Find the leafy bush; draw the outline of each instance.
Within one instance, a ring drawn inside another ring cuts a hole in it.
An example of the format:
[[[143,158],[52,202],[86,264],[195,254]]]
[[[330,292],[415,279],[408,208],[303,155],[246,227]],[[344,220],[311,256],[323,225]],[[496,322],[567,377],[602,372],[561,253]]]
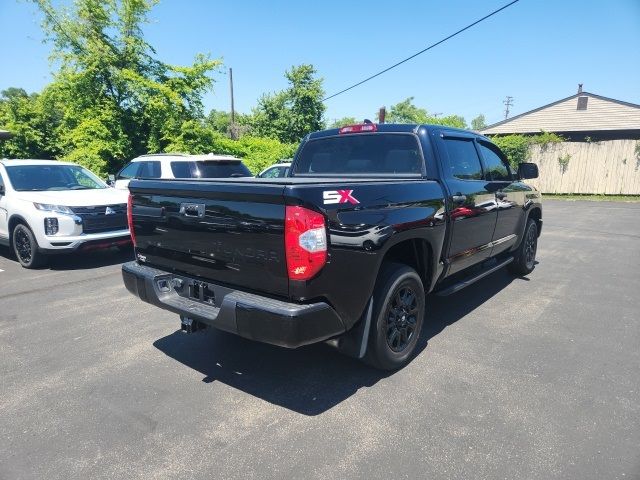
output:
[[[566,154],[558,157],[558,162],[560,166],[561,172],[563,174],[567,171],[569,163],[571,159],[571,155],[570,154]]]
[[[195,120],[184,122],[181,126],[179,135],[171,141],[166,148],[165,152],[179,152],[193,154],[202,154],[211,153],[232,155],[242,158],[245,164],[255,175],[268,166],[284,158],[292,157],[298,144],[287,144],[271,138],[244,136],[237,140],[233,140]]]
[[[495,135],[490,138],[505,154],[514,168],[517,168],[518,164],[529,161],[530,157],[530,147],[533,145],[539,145],[542,151],[546,150],[549,144],[561,142],[565,139],[555,133],[543,132],[540,134],[527,136],[518,134],[502,135]]]
[[[509,160],[512,166],[516,168],[518,164],[525,162],[530,158],[529,147],[531,144],[531,139],[522,135],[513,134],[511,135],[497,135],[492,137],[491,139],[503,152]]]

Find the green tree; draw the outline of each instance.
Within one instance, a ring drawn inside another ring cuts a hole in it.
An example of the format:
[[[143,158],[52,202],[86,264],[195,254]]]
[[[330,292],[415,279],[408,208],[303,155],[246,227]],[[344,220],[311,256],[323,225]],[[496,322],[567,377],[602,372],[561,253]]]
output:
[[[458,115],[450,115],[442,117],[430,115],[426,109],[420,108],[413,104],[414,97],[409,97],[403,101],[391,106],[385,120],[389,123],[427,124],[444,125],[459,128],[466,128],[466,122],[464,118]]]
[[[0,127],[10,131],[13,135],[11,139],[0,143],[0,157],[17,158],[54,158],[59,152],[53,140],[55,135],[55,128],[59,121],[60,112],[56,111],[53,105],[49,102],[47,97],[39,94],[27,94],[22,88],[8,88],[0,93]]]
[[[204,123],[215,131],[226,135],[231,136],[231,113],[229,112],[212,109],[206,119]],[[236,112],[234,120],[236,125],[234,126],[236,137],[239,137],[249,132],[252,119],[250,115],[248,115]]]
[[[91,167],[100,175],[114,169],[125,159],[141,153],[162,151],[181,131],[181,123],[203,117],[202,95],[214,85],[209,75],[221,63],[199,54],[191,66],[176,66],[165,63],[155,58],[155,51],[143,38],[142,27],[156,0],[76,0],[73,7],[61,10],[53,6],[50,0],[34,0],[44,14],[44,27],[46,38],[53,44],[53,59],[59,67],[48,90],[53,103],[62,109],[56,131],[58,135],[57,146],[63,156]]]
[[[344,118],[334,120],[329,126],[329,128],[339,128],[344,126],[357,124],[360,122],[354,117],[342,117]]]
[[[487,125],[486,124],[485,115],[481,114],[471,120],[471,129],[475,131],[479,131],[484,129]]]
[[[322,86],[322,79],[316,77],[316,71],[312,65],[299,65],[284,73],[290,85],[286,90],[272,94],[265,94],[259,99],[258,104],[253,113],[252,134],[262,136],[279,139],[282,143],[290,143],[297,142],[308,133],[317,130],[324,128],[323,118],[325,107],[322,101],[324,94]]]
[[[395,123],[420,124],[427,123],[430,118],[426,109],[419,108],[413,104],[414,97],[409,97],[403,101],[391,106],[386,115],[386,122],[391,123]]]

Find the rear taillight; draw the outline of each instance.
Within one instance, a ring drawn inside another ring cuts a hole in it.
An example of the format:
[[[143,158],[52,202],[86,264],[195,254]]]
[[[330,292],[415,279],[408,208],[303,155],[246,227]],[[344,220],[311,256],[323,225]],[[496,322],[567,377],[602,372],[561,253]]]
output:
[[[327,255],[327,244],[325,222],[324,215],[299,206],[287,206],[285,217],[285,246],[288,274],[290,280],[308,280],[317,274],[325,266]]]
[[[339,134],[361,133],[372,132],[377,132],[377,125],[372,123],[368,123],[366,124],[359,124],[355,125],[345,126],[339,129]]]
[[[134,228],[132,212],[133,208],[133,198],[130,192],[128,199],[127,210],[127,216],[128,226],[130,233],[132,241],[134,248],[136,245],[136,240]]]

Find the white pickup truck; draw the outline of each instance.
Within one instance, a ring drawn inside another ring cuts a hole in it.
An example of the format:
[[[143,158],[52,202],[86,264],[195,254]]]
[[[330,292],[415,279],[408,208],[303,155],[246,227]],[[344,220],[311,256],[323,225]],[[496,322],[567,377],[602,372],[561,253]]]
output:
[[[111,188],[91,172],[77,164],[48,160],[6,160],[0,160],[0,243],[11,247],[21,265],[26,268],[34,268],[43,264],[49,254],[123,246],[130,244],[130,236],[127,224],[127,202],[128,192]]]

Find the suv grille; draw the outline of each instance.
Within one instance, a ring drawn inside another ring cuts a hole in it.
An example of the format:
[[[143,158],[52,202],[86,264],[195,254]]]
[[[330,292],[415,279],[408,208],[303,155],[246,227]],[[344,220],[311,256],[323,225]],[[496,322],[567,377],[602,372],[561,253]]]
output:
[[[116,204],[99,206],[81,207],[70,207],[74,213],[82,219],[83,229],[83,233],[99,233],[126,229],[128,225],[127,222],[127,204]]]

